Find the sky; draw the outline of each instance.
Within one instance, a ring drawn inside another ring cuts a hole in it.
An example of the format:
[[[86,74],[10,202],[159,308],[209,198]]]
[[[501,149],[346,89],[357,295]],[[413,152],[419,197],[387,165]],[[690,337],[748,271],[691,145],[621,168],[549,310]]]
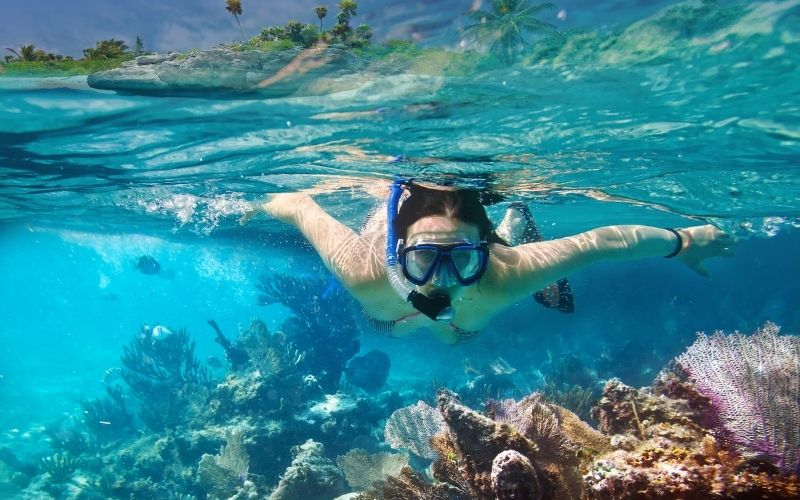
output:
[[[138,35],[142,38],[146,50],[166,52],[171,50],[182,51],[194,48],[210,48],[222,43],[229,43],[240,38],[236,20],[225,10],[225,0],[170,0],[159,2],[148,0],[30,0],[24,3],[16,0],[0,0],[0,48],[17,48],[21,45],[32,44],[46,51],[79,57],[84,49],[93,46],[97,40],[113,38],[124,40],[130,47]],[[445,45],[458,43],[458,28],[468,21],[463,15],[472,8],[488,5],[488,0],[357,0],[358,8],[354,23],[369,23],[378,41],[389,38],[410,39],[429,44]],[[564,0],[555,2],[558,7],[542,17],[562,28],[575,26],[596,28],[609,27],[641,18],[672,2],[661,0]],[[324,22],[328,27],[335,22],[337,0],[242,0],[243,12],[240,21],[246,36],[255,36],[264,25],[281,25],[291,19],[311,23],[318,23],[313,7],[320,4],[328,6],[328,15]]]

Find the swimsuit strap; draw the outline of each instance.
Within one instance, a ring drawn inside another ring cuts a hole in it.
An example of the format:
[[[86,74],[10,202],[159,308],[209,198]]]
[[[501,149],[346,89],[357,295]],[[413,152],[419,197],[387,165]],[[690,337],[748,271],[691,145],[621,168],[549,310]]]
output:
[[[369,315],[362,309],[366,321],[368,325],[372,330],[381,335],[390,338],[395,338],[393,335],[393,330],[397,322],[412,316],[418,315],[421,313],[413,313],[397,320],[379,320]],[[456,344],[461,344],[469,342],[480,334],[480,330],[466,330],[451,324],[449,325],[457,335]]]
[[[461,344],[469,342],[479,335],[481,331],[475,330],[467,330],[451,325],[457,335],[457,344]]]
[[[394,338],[392,334],[396,321],[392,320],[379,320],[371,316],[362,310],[364,314],[365,319],[369,327],[375,332],[379,334],[390,338]]]

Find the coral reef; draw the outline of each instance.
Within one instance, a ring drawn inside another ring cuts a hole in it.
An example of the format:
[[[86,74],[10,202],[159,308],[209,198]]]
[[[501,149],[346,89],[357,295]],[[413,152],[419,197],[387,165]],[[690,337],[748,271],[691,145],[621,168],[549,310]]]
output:
[[[416,405],[402,408],[395,411],[387,420],[384,430],[385,441],[394,448],[401,449],[406,449],[423,458],[433,459],[437,457],[437,453],[432,448],[430,442],[433,437],[446,432],[446,425],[440,412],[420,400]]]
[[[49,479],[54,483],[61,483],[66,482],[77,469],[79,465],[79,460],[68,452],[58,453],[51,456],[43,457],[40,461],[41,470],[49,475]]]
[[[369,488],[374,482],[383,480],[388,476],[396,476],[400,474],[403,468],[409,466],[409,458],[407,454],[380,453],[372,455],[365,450],[356,448],[351,450],[347,454],[337,457],[336,462],[338,466],[343,473],[350,487],[356,490],[364,490]]]
[[[212,319],[206,322],[215,330],[215,342],[221,346],[225,352],[226,360],[230,363],[233,370],[236,370],[242,367],[249,359],[247,353],[233,345],[223,333],[216,321]]]
[[[106,378],[106,397],[81,402],[81,414],[44,430],[52,450],[32,457],[33,467],[18,459],[8,448],[0,448],[0,486],[20,498],[291,498],[328,499],[344,494],[361,499],[604,499],[799,498],[797,424],[798,338],[778,336],[777,327],[769,325],[752,336],[704,336],[659,374],[652,387],[636,389],[616,379],[608,380],[592,414],[598,430],[539,391],[518,399],[481,400],[482,411],[475,410],[449,389],[438,390],[435,408],[417,399],[420,391],[379,392],[389,367],[378,351],[354,358],[345,370],[345,350],[329,366],[349,380],[327,392],[320,367],[308,360],[323,353],[311,343],[309,329],[327,326],[300,324],[325,308],[324,299],[309,300],[317,310],[298,309],[288,331],[270,332],[263,321],[254,320],[231,341],[213,324],[230,365],[224,379],[211,381],[205,367],[194,357],[194,343],[185,331],[175,333],[163,326],[142,329],[124,349],[120,374],[124,382],[114,385]],[[546,377],[558,391],[594,380],[594,373],[573,356],[550,362]],[[500,357],[479,370],[470,365],[471,375],[509,380],[515,370]],[[350,332],[322,333],[323,346],[341,334],[348,345]],[[387,446],[414,454],[387,454]],[[355,378],[378,380],[355,387]],[[282,286],[309,283],[284,280]]]
[[[497,455],[493,460],[491,472],[491,487],[496,499],[536,499],[542,497],[541,487],[535,467],[526,456],[514,450],[505,450]]]
[[[589,466],[584,476],[583,498],[592,499],[647,498],[674,498],[697,499],[713,497],[718,498],[795,498],[800,492],[800,483],[797,476],[782,476],[777,468],[766,463],[747,460],[735,451],[725,447],[705,428],[697,422],[705,421],[696,408],[703,408],[702,401],[693,396],[696,402],[692,404],[687,400],[669,398],[663,390],[679,388],[681,394],[692,395],[691,389],[685,383],[679,384],[673,377],[663,376],[657,386],[662,392],[658,395],[648,388],[637,390],[612,379],[607,383],[601,401],[594,410],[602,431],[611,435],[611,441],[615,450],[600,457]]]
[[[579,492],[578,458],[576,453],[581,444],[572,442],[563,432],[553,410],[537,393],[525,399],[520,404],[508,405],[507,420],[496,420],[479,414],[460,404],[456,396],[448,391],[440,391],[437,404],[448,427],[448,434],[458,457],[459,469],[463,469],[462,475],[474,495],[482,498],[494,496],[496,488],[492,484],[492,469],[496,456],[507,450],[513,450],[525,456],[530,462],[540,487],[538,498],[575,497]],[[539,420],[545,413],[553,419],[545,426],[540,426]],[[440,480],[448,480],[448,477],[436,477]]]
[[[317,380],[326,393],[335,392],[347,361],[359,351],[359,343],[357,339],[359,334],[354,316],[347,313],[353,309],[353,299],[339,285],[320,279],[308,279],[276,274],[269,276],[262,276],[256,287],[261,292],[258,298],[259,304],[265,305],[279,302],[290,309],[294,315],[282,325],[283,332],[305,355],[305,367]]]
[[[214,497],[227,498],[234,496],[239,488],[246,485],[249,466],[249,457],[244,446],[243,432],[229,432],[227,436],[227,444],[221,448],[218,455],[203,454],[198,465],[197,476],[198,484]]]
[[[576,414],[583,420],[591,420],[591,409],[597,401],[597,396],[592,388],[575,385],[560,384],[550,380],[548,380],[538,389],[550,403],[556,404],[569,410]]]
[[[84,424],[99,440],[105,441],[124,438],[135,431],[133,416],[128,410],[122,388],[116,385],[106,384],[105,389],[108,397],[82,401]]]
[[[214,411],[220,421],[230,418],[234,413],[261,414],[278,413],[289,414],[295,411],[308,394],[306,389],[314,389],[313,384],[309,388],[309,380],[304,378],[299,368],[306,355],[282,332],[270,333],[263,322],[254,319],[236,341],[235,350],[244,353],[248,361],[238,370],[231,372],[224,382],[217,386]]]
[[[175,333],[160,324],[152,328],[146,326],[124,347],[121,359],[122,367],[121,376],[141,403],[139,417],[151,430],[162,430],[179,422],[188,405],[187,396],[200,387],[208,385],[210,381],[208,371],[200,363],[194,355],[194,342],[185,330]]]
[[[421,475],[409,467],[404,467],[398,476],[389,477],[384,481],[377,482],[372,490],[355,496],[355,500],[471,500],[472,497],[455,487],[446,483],[431,484]]]
[[[608,449],[607,440],[567,410],[545,402],[540,394],[533,394],[519,402],[509,400],[488,403],[488,417],[463,405],[455,394],[446,390],[439,390],[436,410],[422,403],[396,411],[387,423],[387,442],[393,446],[417,449],[416,454],[435,458],[432,468],[433,478],[446,485],[442,498],[575,498],[580,494],[581,478],[578,469],[596,455]],[[390,498],[392,488],[404,487],[415,477],[407,477],[405,481],[383,483],[370,493],[380,498]],[[427,438],[427,448],[421,444]]]
[[[674,363],[658,376],[652,388],[635,389],[613,378],[606,383],[602,397],[592,411],[602,435],[567,409],[546,401],[542,394],[534,393],[520,400],[487,401],[485,416],[463,405],[455,394],[440,390],[436,410],[422,403],[396,411],[387,423],[387,443],[433,459],[431,473],[436,482],[432,484],[409,471],[381,482],[358,498],[449,498],[581,498],[585,499],[654,498],[796,498],[800,493],[800,479],[787,468],[798,449],[785,434],[780,442],[782,461],[763,453],[754,454],[737,439],[728,438],[732,431],[716,409],[714,394],[705,385],[695,384],[679,363]],[[786,392],[796,385],[797,353],[786,347],[796,341],[776,339],[777,330],[759,331],[760,339],[716,339],[728,347],[735,341],[744,348],[769,352],[772,358],[758,366]],[[721,380],[733,385],[724,369],[705,381]],[[793,400],[770,415],[793,411]],[[787,403],[778,397],[769,408]],[[760,399],[744,390],[738,396]],[[747,363],[747,355],[740,355],[737,363]],[[721,356],[715,349],[710,349],[714,360]],[[776,364],[785,370],[771,374]],[[764,379],[758,388],[769,387]],[[776,389],[770,394],[785,394]]]
[[[301,498],[312,500],[328,500],[346,492],[345,481],[341,471],[328,459],[324,457],[324,445],[309,439],[303,444],[292,448],[293,461],[283,475],[277,487],[270,496],[270,500],[291,500]]]
[[[800,337],[779,335],[780,328],[770,322],[750,336],[740,334],[724,335],[721,331],[711,335],[699,334],[697,340],[675,361],[685,370],[696,385],[697,391],[710,399],[711,407],[719,421],[720,434],[744,456],[760,458],[773,464],[785,473],[800,474]]]
[[[112,375],[121,374],[122,381],[115,386],[107,379],[107,397],[82,402],[82,417],[65,420],[47,430],[50,444],[57,453],[28,473],[16,470],[5,462],[17,463],[11,454],[0,462],[28,498],[79,496],[83,498],[175,498],[176,493],[188,498],[265,498],[275,488],[275,498],[331,498],[346,491],[345,478],[333,462],[322,456],[323,446],[336,457],[358,447],[374,451],[380,447],[377,428],[393,409],[402,405],[397,394],[390,391],[370,394],[339,392],[325,395],[305,352],[290,334],[268,331],[263,321],[255,320],[225,349],[230,366],[224,380],[212,382],[204,366],[194,356],[194,343],[185,331],[175,333],[163,326],[141,329],[124,349],[121,369],[111,369]],[[395,456],[376,454],[373,465],[385,467],[383,474],[398,472],[400,464],[390,468]],[[292,446],[310,439],[315,440],[295,448],[292,461]],[[342,370],[345,360],[335,366]]]

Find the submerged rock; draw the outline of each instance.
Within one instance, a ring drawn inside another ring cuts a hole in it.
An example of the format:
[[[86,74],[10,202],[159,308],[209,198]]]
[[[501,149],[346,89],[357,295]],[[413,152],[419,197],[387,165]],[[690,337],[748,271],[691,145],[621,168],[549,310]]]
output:
[[[352,90],[372,78],[364,71],[369,62],[353,55],[351,51],[343,47],[331,47],[304,49],[299,47],[287,50],[262,52],[257,50],[238,51],[228,47],[180,54],[157,54],[138,57],[118,68],[89,75],[87,84],[94,88],[138,94],[149,94],[170,96],[207,95],[216,91],[227,95],[238,94],[278,97],[293,95],[321,95],[335,91]]]
[[[293,462],[283,475],[277,488],[270,496],[270,500],[290,500],[302,498],[308,500],[328,500],[342,494],[347,490],[344,477],[332,461],[323,456],[324,450],[323,445],[312,440],[308,440],[303,444],[292,448]]]
[[[497,499],[503,500],[510,499],[528,499],[532,500],[541,498],[541,488],[535,468],[529,459],[517,451],[511,450],[506,450],[494,457],[491,473],[491,480],[492,490]]]
[[[373,350],[363,355],[352,358],[348,363],[344,372],[347,381],[352,384],[368,391],[377,391],[385,383],[388,376],[391,364],[390,360],[387,354],[381,351]]]

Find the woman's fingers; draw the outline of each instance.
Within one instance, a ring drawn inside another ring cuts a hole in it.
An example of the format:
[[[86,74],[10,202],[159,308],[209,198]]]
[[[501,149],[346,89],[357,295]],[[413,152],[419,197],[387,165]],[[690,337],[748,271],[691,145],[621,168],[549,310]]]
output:
[[[696,263],[689,266],[690,268],[691,269],[700,275],[706,278],[710,278],[710,274],[707,269],[705,269],[700,263]]]
[[[246,224],[256,215],[258,211],[254,209],[253,209],[246,211],[239,220],[239,223],[242,227]]]

